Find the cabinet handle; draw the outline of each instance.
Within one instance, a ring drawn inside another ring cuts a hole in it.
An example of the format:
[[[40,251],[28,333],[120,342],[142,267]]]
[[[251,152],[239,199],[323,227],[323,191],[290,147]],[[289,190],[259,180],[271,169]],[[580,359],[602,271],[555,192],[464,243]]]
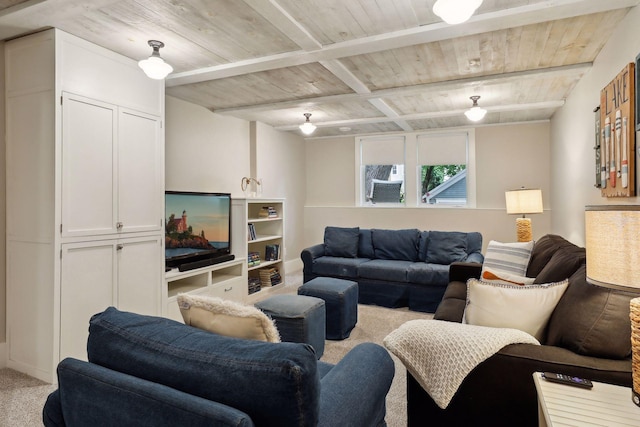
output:
[[[119,231],[120,230],[123,228],[123,223],[121,222],[117,222],[116,227]]]
[[[124,248],[124,244],[117,244],[116,249],[118,250],[122,250]]]
[[[228,287],[230,288],[226,288],[225,287],[224,292],[228,292],[234,289],[232,288],[234,287]]]

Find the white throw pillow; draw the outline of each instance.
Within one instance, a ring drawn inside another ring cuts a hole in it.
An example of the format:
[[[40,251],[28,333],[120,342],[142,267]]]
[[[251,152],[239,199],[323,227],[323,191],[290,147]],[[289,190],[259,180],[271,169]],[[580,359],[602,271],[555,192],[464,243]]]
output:
[[[245,305],[232,301],[214,297],[184,294],[178,294],[177,301],[185,324],[225,336],[271,342],[280,342],[279,333],[273,321],[265,313],[253,306]]]
[[[467,284],[467,299],[463,322],[472,325],[518,329],[528,333],[541,341],[550,316],[564,293],[568,285],[568,280],[555,283],[540,285],[511,285],[487,283],[476,279],[468,279]]]
[[[482,273],[487,269],[491,269],[495,274],[504,273],[519,276],[525,276],[528,265],[534,245],[534,241],[526,242],[503,243],[491,240],[488,245],[484,259]]]

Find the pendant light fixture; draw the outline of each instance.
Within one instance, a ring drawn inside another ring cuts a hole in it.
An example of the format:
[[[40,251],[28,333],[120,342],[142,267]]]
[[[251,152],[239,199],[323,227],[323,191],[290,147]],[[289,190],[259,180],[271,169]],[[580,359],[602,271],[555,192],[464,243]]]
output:
[[[483,0],[437,0],[433,7],[433,12],[448,24],[453,25],[462,23],[468,20],[482,3]]]
[[[315,131],[316,127],[316,126],[311,123],[310,120],[311,113],[304,113],[305,118],[306,116],[306,121],[301,125],[299,127],[302,132],[306,135],[310,135]]]
[[[173,67],[167,63],[160,57],[159,50],[160,48],[164,47],[164,43],[156,40],[149,40],[148,43],[153,49],[151,56],[147,59],[139,61],[138,64],[149,78],[160,80],[164,79],[167,75],[173,71]]]
[[[470,98],[473,102],[472,107],[464,113],[467,118],[472,121],[476,122],[482,120],[488,111],[480,107],[477,102],[480,98],[480,96],[471,96]]]

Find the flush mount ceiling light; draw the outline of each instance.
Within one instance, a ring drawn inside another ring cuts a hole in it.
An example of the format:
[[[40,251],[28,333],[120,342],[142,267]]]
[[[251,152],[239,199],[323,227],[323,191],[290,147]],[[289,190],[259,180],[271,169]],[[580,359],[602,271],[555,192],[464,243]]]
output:
[[[453,25],[462,23],[468,20],[482,3],[483,0],[437,0],[433,7],[433,12],[448,24]]]
[[[164,79],[167,75],[173,71],[173,67],[167,63],[160,57],[159,50],[160,48],[164,47],[164,43],[156,40],[149,40],[148,43],[153,49],[151,56],[147,59],[139,61],[138,64],[149,78],[160,80]]]
[[[306,121],[301,125],[299,127],[302,132],[306,135],[310,135],[311,134],[315,131],[316,127],[316,126],[311,123],[310,120],[311,113],[304,113],[305,118],[306,116]]]
[[[467,118],[472,121],[476,122],[482,120],[487,112],[488,111],[480,107],[479,107],[477,102],[480,98],[480,96],[471,96],[470,98],[473,102],[472,107],[464,113]]]

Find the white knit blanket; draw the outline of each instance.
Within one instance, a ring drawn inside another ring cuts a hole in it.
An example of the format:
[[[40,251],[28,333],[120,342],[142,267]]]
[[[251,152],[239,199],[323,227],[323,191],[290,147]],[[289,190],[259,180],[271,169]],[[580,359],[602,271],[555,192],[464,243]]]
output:
[[[405,323],[385,337],[384,345],[401,360],[410,373],[429,394],[440,408],[445,409],[448,405],[467,374],[479,364],[508,344],[521,343],[540,344],[534,337],[522,331],[514,329],[477,326],[437,320],[413,320]]]

